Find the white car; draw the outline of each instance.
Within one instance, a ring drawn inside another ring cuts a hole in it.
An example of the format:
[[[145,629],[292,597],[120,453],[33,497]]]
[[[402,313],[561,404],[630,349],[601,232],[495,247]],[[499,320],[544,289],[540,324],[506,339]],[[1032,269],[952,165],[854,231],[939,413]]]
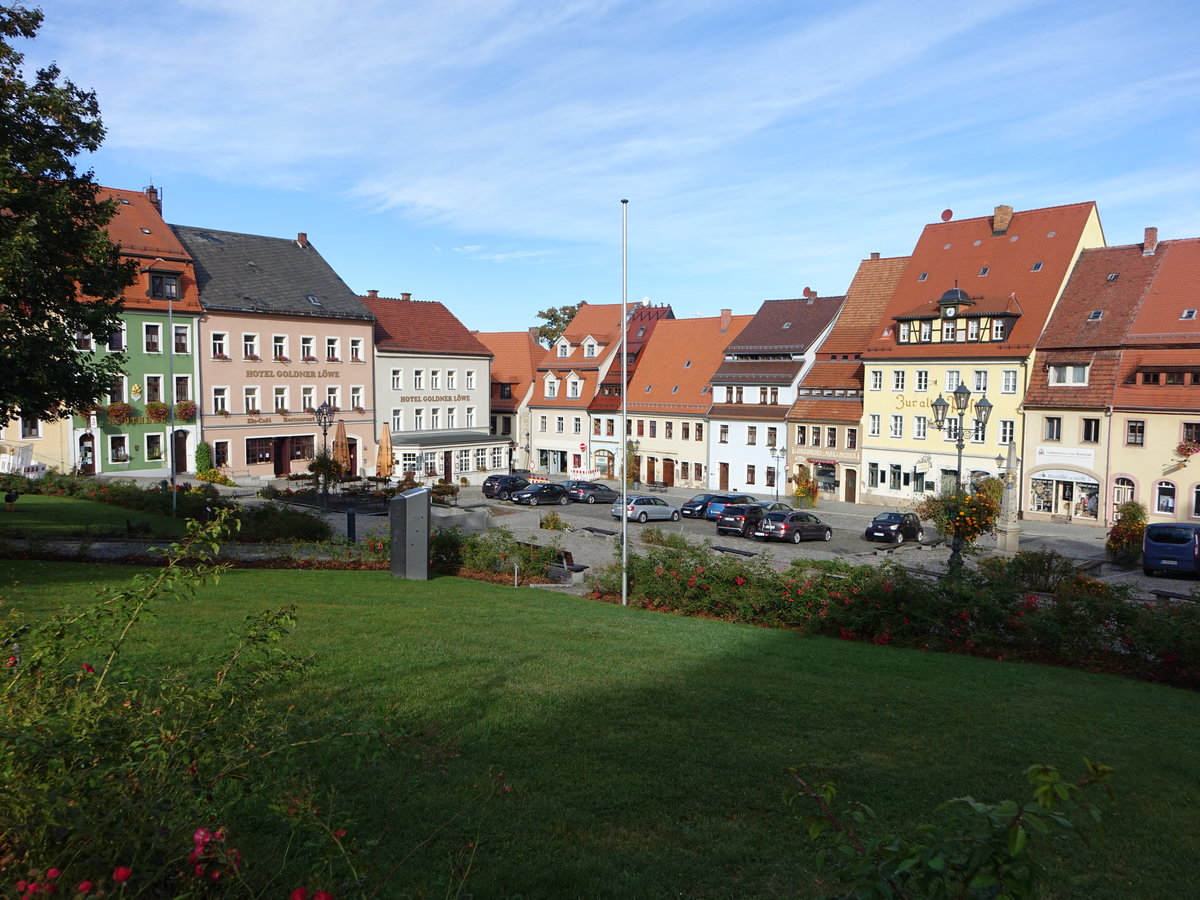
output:
[[[639,495],[628,496],[628,503],[625,510],[625,515],[628,520],[644,523],[650,520],[660,520],[679,521],[681,516],[679,508],[671,505],[658,497]],[[611,514],[614,519],[620,519],[622,506],[619,499],[612,505]]]

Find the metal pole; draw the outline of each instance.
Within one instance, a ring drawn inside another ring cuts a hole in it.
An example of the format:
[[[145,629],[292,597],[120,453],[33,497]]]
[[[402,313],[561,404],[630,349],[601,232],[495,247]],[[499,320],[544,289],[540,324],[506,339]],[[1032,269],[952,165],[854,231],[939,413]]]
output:
[[[963,494],[962,463],[964,446],[963,431],[965,411],[958,413],[958,432],[956,444],[957,453],[956,490],[956,499],[960,505]],[[956,514],[948,567],[951,572],[957,572],[961,570],[963,564],[961,552],[964,543]]]
[[[173,297],[168,290],[168,333],[169,349],[168,362],[169,384],[168,388],[172,401],[169,406],[169,428],[167,445],[165,454],[169,470],[169,474],[171,494],[171,517],[176,517],[177,502],[175,474],[176,470],[174,448],[175,416],[174,348],[173,313]]]
[[[628,456],[627,355],[627,289],[628,199],[622,199],[622,301],[620,353],[621,352],[621,421],[620,436],[622,453],[621,458],[621,527],[620,531],[621,549],[621,606],[628,606],[628,564],[627,560],[628,532],[628,474],[627,470]]]

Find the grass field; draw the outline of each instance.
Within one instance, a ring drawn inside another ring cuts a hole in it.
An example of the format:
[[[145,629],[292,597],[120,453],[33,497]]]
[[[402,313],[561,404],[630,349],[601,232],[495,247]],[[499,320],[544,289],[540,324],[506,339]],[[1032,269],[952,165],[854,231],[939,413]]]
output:
[[[13,511],[0,510],[0,536],[29,538],[126,536],[130,527],[149,526],[149,532],[137,536],[178,537],[184,533],[184,520],[154,512],[130,510],[121,507],[58,496],[25,494],[15,503]]]
[[[301,623],[288,645],[318,658],[312,677],[274,700],[293,705],[312,731],[379,730],[396,737],[387,748],[359,743],[314,751],[309,774],[336,787],[334,805],[357,840],[377,842],[370,859],[387,884],[378,896],[445,895],[453,870],[474,853],[465,891],[477,897],[789,897],[818,895],[826,889],[812,868],[813,847],[780,798],[789,787],[788,766],[802,766],[812,780],[836,780],[843,796],[870,804],[890,831],[925,821],[938,802],[968,793],[990,800],[1028,795],[1021,773],[1032,762],[1051,762],[1077,774],[1084,756],[1116,767],[1117,806],[1108,839],[1088,849],[1072,837],[1055,837],[1045,858],[1054,872],[1052,897],[1176,897],[1190,895],[1200,874],[1200,698],[1190,693],[1088,673],[804,637],[792,633],[656,614],[543,592],[443,578],[416,584],[378,573],[235,570],[189,603],[164,608],[133,651],[141,660],[201,665],[250,610],[297,602]],[[59,604],[83,604],[98,585],[129,578],[129,568],[0,560],[0,601],[40,617]],[[472,802],[491,769],[512,789],[485,803]]]

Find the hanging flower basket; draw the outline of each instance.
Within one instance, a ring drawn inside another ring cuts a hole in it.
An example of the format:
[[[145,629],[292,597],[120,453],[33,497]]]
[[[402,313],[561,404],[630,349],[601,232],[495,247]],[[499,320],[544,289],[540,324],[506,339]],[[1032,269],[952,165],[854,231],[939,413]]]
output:
[[[132,417],[133,411],[131,404],[123,402],[116,402],[108,405],[105,409],[105,414],[108,420],[111,424],[122,425],[128,423]]]
[[[152,422],[160,423],[166,422],[170,415],[170,409],[169,405],[160,401],[150,401],[146,403],[145,411],[146,415]]]
[[[176,417],[183,421],[193,421],[197,412],[197,407],[195,403],[191,401],[182,401],[176,404]]]
[[[1189,458],[1200,451],[1200,442],[1192,440],[1184,440],[1177,445],[1174,452],[1177,457],[1184,460]]]

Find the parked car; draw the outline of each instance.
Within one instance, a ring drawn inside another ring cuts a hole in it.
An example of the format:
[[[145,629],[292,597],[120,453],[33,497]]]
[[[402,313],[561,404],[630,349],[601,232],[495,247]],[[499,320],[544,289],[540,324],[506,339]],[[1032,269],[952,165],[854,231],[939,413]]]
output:
[[[568,494],[572,501],[594,504],[598,502],[615,502],[620,496],[620,492],[608,485],[595,482],[579,482],[573,487],[568,490]]]
[[[1143,573],[1152,576],[1158,571],[1174,571],[1195,574],[1200,571],[1200,525],[1188,523],[1155,523],[1147,526],[1143,537]]]
[[[793,507],[786,503],[778,501],[762,501],[754,504],[753,505],[762,507],[769,512],[789,512],[793,510]]]
[[[708,504],[714,499],[723,495],[715,493],[703,493],[695,496],[681,505],[681,512],[683,516],[693,518],[703,518],[707,509]]]
[[[531,483],[525,478],[518,475],[489,475],[483,482],[482,491],[485,497],[491,499],[509,500],[513,492],[526,488]]]
[[[709,520],[716,520],[725,506],[729,504],[742,504],[751,505],[756,503],[755,498],[749,495],[743,494],[721,494],[711,500],[708,504],[704,514],[705,518]]]
[[[644,523],[650,520],[663,520],[678,521],[682,515],[680,509],[657,497],[638,495],[628,496],[628,502],[625,508],[625,515],[628,520]],[[613,518],[617,519],[621,518],[622,506],[619,497],[612,507],[611,514]]]
[[[748,538],[766,515],[768,511],[761,506],[754,504],[725,504],[716,520],[716,534],[735,533]]]
[[[569,492],[577,487],[591,483],[585,480],[572,479],[574,480],[566,480],[558,482],[557,483]]]
[[[555,483],[543,483],[539,484],[532,484],[522,489],[513,492],[511,496],[512,501],[518,504],[534,506],[550,504],[567,505],[570,501],[567,491],[562,485]]]
[[[898,544],[910,539],[919,542],[925,540],[921,522],[914,513],[888,512],[877,515],[865,531],[864,538],[873,541],[879,539],[885,540]]]
[[[803,540],[817,540],[830,541],[832,537],[832,528],[824,523],[814,514],[801,511],[773,511],[767,513],[754,531],[753,536],[767,541],[774,540],[788,541],[799,543]]]

